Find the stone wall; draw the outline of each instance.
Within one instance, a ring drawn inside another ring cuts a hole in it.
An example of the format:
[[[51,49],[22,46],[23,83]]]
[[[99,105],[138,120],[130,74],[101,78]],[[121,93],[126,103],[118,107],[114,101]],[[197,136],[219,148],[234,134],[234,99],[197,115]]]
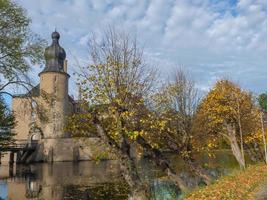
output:
[[[28,159],[29,162],[58,162],[69,161],[73,162],[77,161],[104,160],[115,160],[116,156],[112,153],[106,145],[101,142],[100,138],[96,137],[89,138],[68,138],[46,139],[42,139],[39,141],[37,149]],[[9,160],[9,154],[6,154],[2,159],[2,163],[7,163]],[[16,160],[16,154],[15,156],[15,162]]]
[[[41,123],[41,128],[44,134],[44,138],[59,138],[65,136],[64,128],[66,120],[66,118],[69,114],[73,112],[73,106],[69,100],[68,93],[68,80],[69,76],[65,73],[44,72],[40,74],[40,101],[46,110],[46,116],[48,121]]]
[[[30,125],[32,121],[31,109],[30,104],[31,103],[29,99],[28,98],[24,98],[16,97],[14,99],[13,97],[12,110],[13,110],[15,115],[16,125],[13,131],[16,134],[15,139],[18,140],[27,140],[29,135],[30,127]]]
[[[112,154],[106,145],[101,142],[100,138],[95,137],[93,138],[68,138],[46,139],[42,139],[40,142],[39,147],[36,153],[35,161],[57,162],[62,161],[82,161],[87,160],[110,159],[116,159],[115,155]]]

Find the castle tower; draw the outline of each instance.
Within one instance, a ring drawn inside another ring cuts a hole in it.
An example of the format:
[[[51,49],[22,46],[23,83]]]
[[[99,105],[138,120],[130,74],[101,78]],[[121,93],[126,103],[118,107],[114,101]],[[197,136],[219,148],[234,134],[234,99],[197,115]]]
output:
[[[68,80],[70,76],[67,74],[66,55],[65,51],[59,44],[60,34],[56,31],[52,33],[52,44],[45,49],[45,67],[43,71],[39,73],[40,81],[40,95],[42,99],[42,102],[44,109],[45,122],[41,123],[41,127],[45,138],[57,138],[64,137],[64,128],[66,117],[69,112],[68,85]]]

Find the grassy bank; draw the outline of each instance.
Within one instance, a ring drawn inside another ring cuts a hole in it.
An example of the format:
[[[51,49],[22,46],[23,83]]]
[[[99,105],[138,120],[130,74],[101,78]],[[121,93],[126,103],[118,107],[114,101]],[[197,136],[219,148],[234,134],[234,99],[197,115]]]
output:
[[[216,181],[212,184],[202,188],[196,190],[189,194],[185,199],[188,200],[253,200],[256,193],[263,184],[267,182],[267,165],[261,164],[255,165],[249,167],[243,171],[236,171],[231,174],[227,176],[222,177]]]

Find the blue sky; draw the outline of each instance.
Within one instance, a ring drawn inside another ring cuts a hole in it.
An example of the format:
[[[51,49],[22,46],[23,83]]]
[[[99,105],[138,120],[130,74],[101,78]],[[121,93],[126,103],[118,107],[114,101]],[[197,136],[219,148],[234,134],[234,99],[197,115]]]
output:
[[[0,197],[3,199],[7,199],[7,186],[6,182],[1,181],[0,184]]]
[[[267,0],[141,0],[44,0],[40,1],[32,0],[14,0],[27,10],[29,16],[32,20],[31,29],[50,42],[50,34],[56,27],[61,35],[61,45],[66,49],[70,72],[77,69],[76,60],[83,64],[88,62],[87,41],[92,32],[101,35],[101,31],[108,25],[114,25],[136,34],[141,44],[145,49],[145,54],[149,61],[160,69],[163,78],[168,78],[175,68],[181,66],[192,75],[200,89],[208,90],[216,80],[222,77],[230,77],[243,87],[257,93],[267,91]],[[76,95],[75,79],[71,78],[71,93]],[[42,69],[36,66],[32,73],[36,74]]]

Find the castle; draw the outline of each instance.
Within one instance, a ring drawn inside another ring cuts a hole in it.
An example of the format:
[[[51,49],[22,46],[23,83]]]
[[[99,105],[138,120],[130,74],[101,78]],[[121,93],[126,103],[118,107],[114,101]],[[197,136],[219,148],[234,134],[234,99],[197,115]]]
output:
[[[39,73],[40,80],[40,84],[39,84],[26,94],[16,96],[13,100],[13,110],[16,116],[17,125],[14,130],[17,134],[16,139],[27,139],[50,138],[59,138],[66,137],[64,131],[64,127],[66,119],[66,116],[74,112],[75,102],[68,94],[68,83],[70,76],[67,72],[66,52],[59,44],[60,33],[56,32],[52,32],[52,44],[45,49],[45,67],[41,73]],[[45,120],[41,121],[39,112],[43,112]],[[39,108],[37,111],[37,105]]]
[[[106,148],[97,137],[85,138],[71,138],[70,134],[65,131],[66,119],[69,114],[76,112],[80,104],[68,95],[68,83],[70,76],[67,71],[66,51],[59,45],[60,34],[56,31],[52,33],[52,44],[45,49],[45,67],[42,72],[39,73],[40,83],[31,90],[22,95],[18,95],[13,98],[13,103],[12,107],[16,120],[16,125],[13,131],[16,133],[15,139],[18,141],[28,141],[29,144],[33,142],[38,143],[36,150],[32,155],[27,158],[28,162],[33,161],[60,161],[89,160],[104,154]],[[17,160],[20,158],[17,154]]]

